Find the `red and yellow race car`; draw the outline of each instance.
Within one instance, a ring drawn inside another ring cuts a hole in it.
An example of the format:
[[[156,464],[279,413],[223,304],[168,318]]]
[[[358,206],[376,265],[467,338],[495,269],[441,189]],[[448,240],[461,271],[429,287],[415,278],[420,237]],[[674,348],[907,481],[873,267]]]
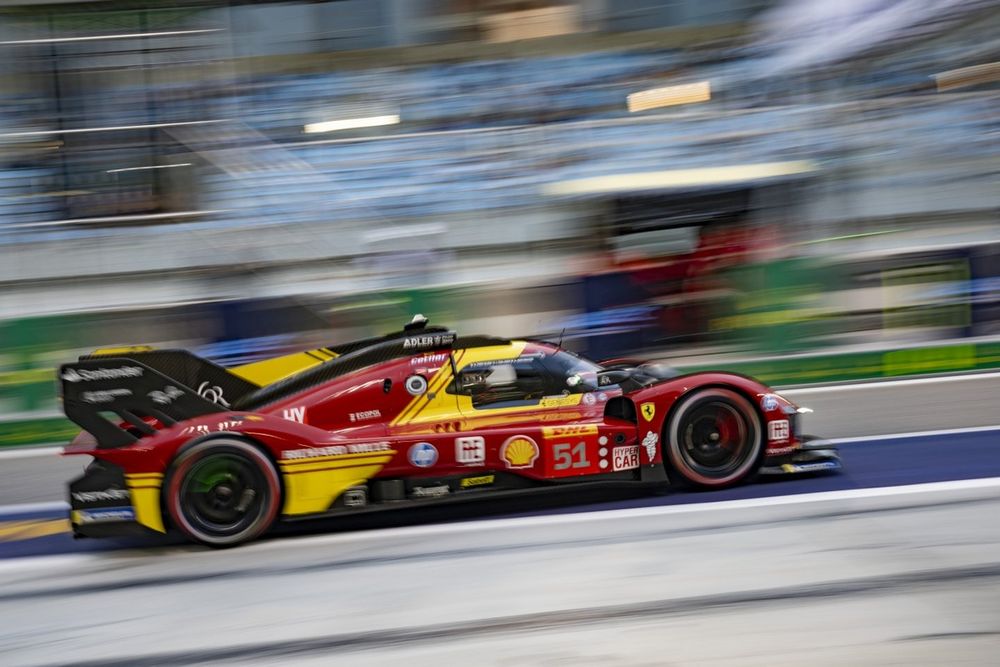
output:
[[[227,369],[185,351],[130,348],[99,350],[59,369],[64,412],[83,429],[64,453],[94,457],[83,476],[70,483],[71,522],[76,536],[96,536],[175,529],[195,542],[226,547],[256,538],[276,522],[564,488],[568,484],[647,486],[654,489],[670,483],[716,489],[739,483],[760,472],[791,473],[839,469],[836,451],[798,433],[799,408],[753,379],[721,371],[682,375],[662,364],[594,363],[549,342],[457,335],[418,317],[401,331],[377,338],[307,351]]]

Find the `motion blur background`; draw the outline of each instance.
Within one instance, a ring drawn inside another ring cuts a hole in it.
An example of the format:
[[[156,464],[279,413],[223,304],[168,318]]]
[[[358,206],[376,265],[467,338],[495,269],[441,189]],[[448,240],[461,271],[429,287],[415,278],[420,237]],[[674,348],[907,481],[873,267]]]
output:
[[[597,359],[625,354],[667,357],[683,367],[718,366],[749,371],[774,384],[1000,367],[1000,5],[990,1],[568,0],[356,0],[269,3],[0,1],[0,446],[59,441],[75,430],[57,416],[53,368],[95,347],[138,343],[189,347],[223,364],[397,328],[417,311],[461,331],[556,337]]]

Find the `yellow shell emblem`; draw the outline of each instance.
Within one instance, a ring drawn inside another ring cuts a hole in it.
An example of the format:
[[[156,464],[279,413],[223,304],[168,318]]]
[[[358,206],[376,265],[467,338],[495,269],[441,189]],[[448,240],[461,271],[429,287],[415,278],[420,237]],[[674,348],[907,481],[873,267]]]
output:
[[[651,402],[647,402],[640,405],[640,410],[642,414],[646,421],[652,421],[655,414],[655,404]]]
[[[507,439],[503,444],[500,451],[500,456],[508,468],[527,468],[532,466],[539,456],[539,450],[535,441],[528,436],[518,435]]]

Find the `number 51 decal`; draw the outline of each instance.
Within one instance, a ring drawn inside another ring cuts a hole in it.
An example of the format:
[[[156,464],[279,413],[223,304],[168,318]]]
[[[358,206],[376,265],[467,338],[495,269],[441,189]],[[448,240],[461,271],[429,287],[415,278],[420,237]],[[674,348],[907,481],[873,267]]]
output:
[[[586,442],[579,442],[575,444],[567,443],[554,444],[551,449],[551,462],[550,475],[555,477],[584,474],[588,472],[596,472],[595,465],[588,457]]]

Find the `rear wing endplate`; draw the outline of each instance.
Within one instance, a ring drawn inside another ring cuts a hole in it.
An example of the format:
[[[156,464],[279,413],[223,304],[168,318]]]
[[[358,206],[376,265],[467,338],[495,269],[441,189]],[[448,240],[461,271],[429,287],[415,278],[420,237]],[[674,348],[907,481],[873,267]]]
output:
[[[235,400],[258,387],[230,373],[224,369],[183,351],[161,351],[117,356],[82,357],[78,362],[62,365],[58,372],[64,413],[74,422],[93,436],[101,449],[124,447],[136,442],[142,435],[152,435],[157,431],[149,422],[151,417],[167,427],[194,417],[230,410],[228,400]]]

